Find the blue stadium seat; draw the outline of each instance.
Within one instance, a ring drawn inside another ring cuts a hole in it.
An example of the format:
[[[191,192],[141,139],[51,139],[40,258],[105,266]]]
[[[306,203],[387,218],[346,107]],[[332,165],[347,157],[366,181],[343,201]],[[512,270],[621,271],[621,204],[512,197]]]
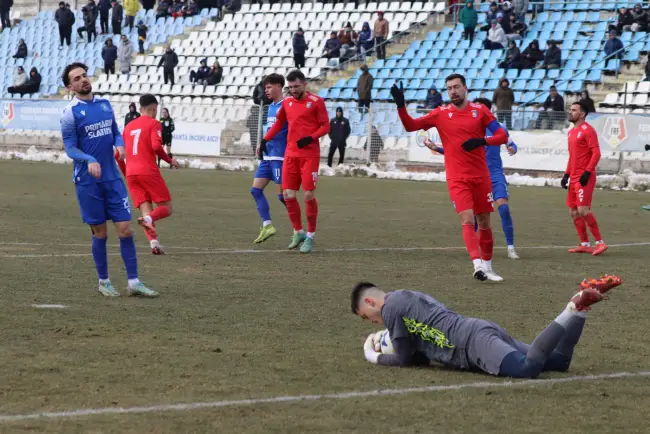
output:
[[[340,98],[345,99],[352,99],[354,98],[354,94],[356,91],[355,89],[347,88],[341,93]]]
[[[405,92],[405,99],[408,100],[415,100],[416,98],[416,90],[412,89],[410,89]]]
[[[532,77],[532,70],[528,69],[523,69],[525,70],[521,70],[519,75],[519,79],[531,79]]]
[[[418,89],[422,88],[421,81],[420,79],[411,79],[409,83],[409,88],[414,89]]]
[[[486,88],[486,80],[484,79],[474,79],[472,83],[472,88],[477,90],[481,90],[485,88]]]

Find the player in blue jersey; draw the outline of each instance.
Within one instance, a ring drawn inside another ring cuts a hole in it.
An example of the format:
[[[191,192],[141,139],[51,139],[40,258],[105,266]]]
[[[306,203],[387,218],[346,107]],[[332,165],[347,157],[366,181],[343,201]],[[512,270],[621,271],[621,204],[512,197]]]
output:
[[[99,279],[99,291],[103,296],[116,297],[120,295],[113,286],[108,278],[107,243],[107,220],[113,221],[120,239],[120,249],[127,273],[129,295],[137,295],[155,298],[158,294],[145,286],[138,278],[138,270],[135,245],[130,224],[131,214],[128,194],[114,158],[114,147],[122,160],[125,154],[124,144],[110,104],[107,100],[93,97],[92,87],[87,75],[87,66],[81,63],[74,63],[65,67],[62,76],[63,85],[75,95],[63,112],[61,123],[62,137],[66,153],[74,162],[73,180],[83,222],[90,226],[92,233],[92,253]]]
[[[284,157],[287,141],[288,125],[286,121],[281,131],[271,140],[267,142],[262,140],[256,151],[260,163],[254,177],[251,193],[256,203],[258,212],[262,221],[262,228],[260,233],[253,243],[259,244],[276,234],[276,229],[272,226],[269,204],[264,194],[264,189],[272,179],[277,187],[277,197],[284,204],[284,197],[282,191],[282,183],[281,176]],[[265,133],[275,124],[277,111],[282,107],[283,95],[283,90],[285,82],[284,77],[279,74],[273,73],[266,76],[263,81],[266,94],[272,101],[269,107]]]

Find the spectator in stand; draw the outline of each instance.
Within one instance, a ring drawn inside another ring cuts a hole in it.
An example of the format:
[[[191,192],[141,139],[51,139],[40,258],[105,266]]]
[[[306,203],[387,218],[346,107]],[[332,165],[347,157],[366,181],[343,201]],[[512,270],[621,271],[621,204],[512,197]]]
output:
[[[182,16],[185,18],[195,16],[199,13],[199,10],[195,0],[190,0],[188,4],[183,8],[182,12]]]
[[[358,32],[354,31],[350,22],[347,22],[344,28],[340,30],[338,34],[338,38],[342,46],[347,45],[349,49],[356,47],[358,40]]]
[[[88,43],[92,43],[92,36],[94,35],[97,40],[96,24],[97,16],[93,14],[93,10],[86,5],[82,9],[83,18],[84,26],[78,28],[77,32],[79,39],[83,39],[83,32],[86,31],[87,35]]]
[[[634,23],[633,17],[630,11],[625,7],[621,7],[618,14],[617,23],[609,26],[609,30],[616,30],[617,34],[621,34],[625,30],[629,31]]]
[[[516,14],[510,14],[509,17],[510,31],[507,35],[507,40],[521,40],[524,38],[527,28],[526,24],[524,22],[517,20]]]
[[[54,18],[58,25],[59,29],[60,45],[59,49],[63,49],[64,39],[68,46],[72,45],[71,44],[71,39],[72,29],[75,22],[75,16],[69,8],[66,8],[66,4],[64,2],[60,2]]]
[[[207,58],[205,58],[200,61],[200,66],[195,72],[194,70],[190,71],[190,81],[193,85],[197,83],[203,84],[203,81],[207,79],[210,73],[210,69],[207,65]]]
[[[28,51],[27,46],[24,40],[25,39],[20,39],[19,42],[16,53],[16,54],[12,57],[16,59],[21,58],[25,59],[28,55]]]
[[[185,5],[182,0],[174,0],[174,1],[172,5],[172,10],[171,14],[173,18],[176,18],[182,16],[182,10]]]
[[[124,0],[124,7],[126,15],[126,25],[132,30],[135,25],[135,18],[140,8],[139,0]]]
[[[293,36],[292,44],[293,48],[295,67],[298,69],[305,66],[305,54],[308,48],[308,44],[304,37],[304,33],[303,28],[299,27],[297,32]]]
[[[507,39],[505,33],[501,27],[497,22],[497,20],[493,20],[491,26],[490,30],[488,32],[487,39],[483,40],[483,45],[485,49],[494,50],[499,49],[503,49],[507,43]]]
[[[158,68],[163,67],[164,84],[168,84],[169,81],[173,87],[175,83],[174,73],[174,69],[178,64],[178,58],[177,54],[173,51],[169,45],[165,45],[164,48],[165,52],[162,56],[158,65]]]
[[[543,52],[539,48],[539,44],[538,40],[533,40],[526,49],[522,52],[522,69],[531,69],[536,67],[537,63],[543,61],[545,57]]]
[[[167,0],[162,0],[160,1],[159,1],[157,10],[156,14],[156,18],[165,18],[172,15],[169,14],[170,5],[171,6],[169,1]]]
[[[416,108],[422,109],[428,112],[429,111],[434,109],[442,105],[443,101],[442,99],[442,95],[438,92],[436,87],[432,86],[429,90],[426,97],[425,102],[423,106],[419,106]]]
[[[519,49],[516,45],[515,41],[512,40],[508,42],[508,49],[506,53],[506,59],[499,64],[499,68],[503,68],[507,71],[509,69],[521,69],[522,65],[521,57],[521,53]]]
[[[529,4],[529,0],[513,0],[512,5],[513,3],[513,7],[512,12],[517,18],[517,19],[523,23],[525,20],[525,15],[528,9]]]
[[[171,151],[172,145],[173,133],[175,130],[175,125],[173,120],[170,116],[169,112],[167,108],[163,108],[161,111],[161,117],[160,122],[162,126],[162,142],[166,152],[173,159],[173,155]],[[160,167],[160,158],[158,158],[158,167]],[[174,169],[171,165],[169,169]]]
[[[464,28],[464,37],[471,42],[473,41],[475,30],[475,28],[478,23],[478,15],[473,5],[473,1],[471,0],[466,3],[465,7],[461,9],[459,19],[462,24]]]
[[[564,101],[563,97],[559,95],[555,86],[550,86],[550,93],[544,103],[536,123],[536,128],[540,130],[543,120],[549,120],[551,128],[556,120],[566,120]]]
[[[114,35],[120,35],[121,33],[122,24],[124,17],[124,9],[122,5],[116,0],[112,0],[112,15],[111,19],[112,29]]]
[[[16,93],[21,95],[37,93],[39,91],[42,79],[36,67],[31,67],[29,78],[25,77],[26,80],[20,85],[16,86],[16,85],[8,88],[8,93]],[[24,69],[23,71],[23,77],[24,75]]]
[[[14,90],[19,88],[25,84],[27,80],[27,76],[22,66],[18,66],[14,73],[13,80],[13,86],[9,87],[8,90],[9,93],[19,93]]]
[[[513,9],[512,4],[509,0],[505,0],[501,5],[501,9],[504,19],[508,19],[506,18],[513,13]]]
[[[140,0],[141,3],[144,10],[147,11],[151,10],[154,8],[156,1],[157,0]]]
[[[594,113],[596,112],[594,100],[590,97],[588,90],[583,90],[581,93],[581,97],[579,101],[582,104],[587,108],[587,113]]]
[[[2,26],[3,32],[5,28],[11,28],[10,10],[13,5],[13,0],[0,0],[0,22]]]
[[[507,35],[513,32],[512,31],[510,27],[510,24],[508,20],[504,20],[505,15],[503,13],[499,13],[501,14],[498,14],[496,20],[497,20],[497,24],[500,25],[506,35]]]
[[[618,59],[622,59],[624,54],[623,49],[624,47],[622,42],[617,36],[616,31],[612,30],[609,33],[609,37],[604,46],[604,51],[607,58]]]
[[[330,37],[325,43],[323,57],[330,59],[334,59],[334,58],[338,59],[340,56],[341,43],[337,37],[337,33],[333,31],[330,33]]]
[[[138,40],[139,54],[145,54],[144,45],[146,41],[147,36],[148,28],[141,19],[138,23],[137,28]]]
[[[557,46],[557,42],[550,40],[547,49],[544,56],[544,62],[543,67],[546,69],[559,69],[562,65],[561,50]]]
[[[512,129],[512,109],[515,99],[513,90],[509,86],[509,80],[506,78],[502,78],[499,83],[499,87],[493,92],[492,102],[496,107],[498,120],[505,123],[508,130]]]
[[[204,81],[204,85],[215,85],[221,82],[223,74],[223,69],[217,60],[215,62],[210,70],[208,78]]]
[[[631,27],[631,31],[636,32],[643,32],[647,31],[649,18],[647,11],[643,10],[641,4],[636,4],[631,13],[633,19],[633,23]]]
[[[104,61],[104,71],[109,78],[111,73],[115,74],[115,62],[118,56],[117,47],[112,43],[112,39],[108,38],[105,42],[105,47],[103,47],[101,54],[102,58]]]
[[[105,34],[109,33],[109,29],[108,25],[110,9],[112,8],[111,0],[99,0],[97,7],[99,11],[100,24],[101,34]]]
[[[117,52],[118,60],[120,64],[119,69],[121,74],[129,75],[132,60],[132,56],[134,52],[132,44],[126,35],[122,35],[120,43]]]
[[[388,39],[389,35],[389,23],[384,17],[383,11],[377,11],[377,19],[374,24],[373,33],[375,41],[375,45],[377,54],[377,59],[385,59],[386,55],[386,45],[384,42]]]
[[[362,30],[359,34],[359,39],[358,37],[360,52],[362,57],[361,59],[365,64],[367,53],[371,51],[374,46],[374,39],[368,22],[364,22],[362,26]]]
[[[88,2],[86,6],[90,12],[91,16],[94,20],[95,33],[96,35],[96,22],[99,16],[99,10],[94,0],[88,0]]]
[[[124,127],[125,125],[125,128],[127,124],[136,119],[140,117],[140,113],[136,111],[136,104],[132,101],[129,105],[129,111],[125,117]]]
[[[371,91],[373,86],[374,78],[369,72],[368,66],[365,64],[360,67],[362,73],[358,80],[357,88],[358,98],[358,108],[360,113],[364,114],[369,110],[372,99],[372,95]]]
[[[241,0],[228,0],[224,2],[224,12],[235,13],[241,10],[242,4]]]
[[[351,127],[348,119],[343,116],[343,111],[342,107],[337,107],[335,117],[330,122],[330,132],[328,133],[330,140],[330,147],[328,155],[328,166],[332,168],[333,157],[337,150],[339,151],[339,158],[338,163],[339,165],[343,164],[347,139],[351,133]]]
[[[488,31],[491,27],[492,21],[497,19],[497,15],[502,14],[502,11],[496,2],[492,1],[486,15],[486,24],[479,29],[482,31]]]

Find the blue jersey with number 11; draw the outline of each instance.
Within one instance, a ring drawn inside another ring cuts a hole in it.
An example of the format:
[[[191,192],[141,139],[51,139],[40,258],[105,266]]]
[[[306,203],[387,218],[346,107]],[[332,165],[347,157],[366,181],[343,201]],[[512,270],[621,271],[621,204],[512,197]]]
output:
[[[264,156],[263,155],[264,160],[278,160],[282,161],[284,158],[287,142],[288,128],[288,124],[286,121],[285,124],[280,132],[271,140],[266,143],[266,148],[267,150]],[[283,99],[278,102],[272,102],[269,107],[267,120],[264,132],[268,132],[271,127],[275,124],[277,113],[281,108]]]

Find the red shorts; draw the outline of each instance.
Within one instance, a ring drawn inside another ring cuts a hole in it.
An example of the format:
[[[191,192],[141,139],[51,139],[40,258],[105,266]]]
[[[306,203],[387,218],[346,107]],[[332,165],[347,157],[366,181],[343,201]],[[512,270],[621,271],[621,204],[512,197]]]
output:
[[[306,158],[302,157],[285,157],[282,170],[282,188],[290,190],[299,190],[302,184],[303,190],[308,191],[315,190],[318,177],[318,172],[321,158],[315,157]]]
[[[143,202],[147,202],[158,203],[170,201],[171,199],[170,193],[163,178],[160,174],[155,175],[131,175],[126,177],[129,192],[136,208],[139,208]]]
[[[494,211],[491,180],[488,176],[483,178],[457,179],[447,180],[448,188],[451,200],[457,213],[471,209],[477,214],[481,214],[490,213]]]
[[[567,196],[566,205],[571,209],[575,209],[579,207],[591,207],[593,195],[596,184],[596,175],[592,174],[586,186],[581,186],[578,180],[570,180]]]

